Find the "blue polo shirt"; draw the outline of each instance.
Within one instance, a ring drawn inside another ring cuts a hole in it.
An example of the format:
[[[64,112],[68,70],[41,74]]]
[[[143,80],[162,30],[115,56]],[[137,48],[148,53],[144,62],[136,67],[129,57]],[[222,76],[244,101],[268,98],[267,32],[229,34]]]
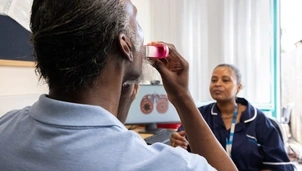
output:
[[[64,102],[48,98],[43,94],[36,103],[31,107],[27,107],[23,109],[9,112],[0,118],[0,171],[52,171],[56,170],[65,171],[109,171],[172,170],[215,170],[207,162],[204,158],[198,155],[189,153],[185,150],[181,148],[174,148],[164,144],[158,143],[149,146],[145,142],[138,134],[133,131],[128,131],[126,127],[114,116],[103,108],[96,106]]]
[[[267,117],[265,116],[263,112],[255,108],[243,98],[237,98],[236,102],[241,104],[247,106],[246,110],[242,114],[240,122],[236,124],[231,154],[232,159],[237,167],[240,171],[257,171],[261,169],[269,169],[273,171],[290,171],[294,170],[293,166],[290,161],[284,147],[284,143],[282,141],[276,128],[271,123]],[[212,131],[222,146],[226,149],[226,138],[229,137],[230,130],[226,130],[224,123],[221,117],[219,109],[215,103],[211,103],[211,104],[200,107],[199,110]],[[181,126],[178,131],[184,130]]]

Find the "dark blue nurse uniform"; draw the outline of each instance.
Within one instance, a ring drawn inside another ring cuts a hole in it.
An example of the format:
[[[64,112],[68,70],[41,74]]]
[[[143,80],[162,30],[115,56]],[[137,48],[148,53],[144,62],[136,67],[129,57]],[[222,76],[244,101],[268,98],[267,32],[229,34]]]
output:
[[[232,159],[237,167],[241,171],[257,171],[263,169],[269,169],[273,171],[290,171],[294,170],[294,166],[292,165],[286,152],[280,136],[276,128],[272,124],[262,111],[259,110],[252,106],[248,101],[243,98],[237,98],[235,102],[247,106],[246,110],[242,113],[240,122],[236,124],[231,154]],[[226,130],[225,126],[216,103],[211,103],[211,104],[200,107],[199,110],[212,131],[222,146],[226,149],[226,138],[229,137],[230,130]],[[179,131],[184,130],[182,126],[177,130]]]

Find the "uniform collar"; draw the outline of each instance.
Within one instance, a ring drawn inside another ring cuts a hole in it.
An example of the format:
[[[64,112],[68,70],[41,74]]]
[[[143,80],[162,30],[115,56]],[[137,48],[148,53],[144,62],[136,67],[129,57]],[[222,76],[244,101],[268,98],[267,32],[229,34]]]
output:
[[[240,121],[241,122],[247,123],[253,121],[257,116],[257,109],[250,104],[246,99],[237,97],[236,100],[236,102],[241,104],[247,106],[247,109],[242,113]],[[213,103],[211,107],[211,113],[212,115],[216,115],[220,114],[220,111],[216,104],[217,103]]]
[[[56,100],[49,98],[45,95],[41,95],[36,103],[34,103],[29,112],[32,117],[38,121],[50,124],[66,126],[117,126],[123,129],[126,129],[124,125],[112,114],[103,108],[99,106],[81,104],[62,101]]]

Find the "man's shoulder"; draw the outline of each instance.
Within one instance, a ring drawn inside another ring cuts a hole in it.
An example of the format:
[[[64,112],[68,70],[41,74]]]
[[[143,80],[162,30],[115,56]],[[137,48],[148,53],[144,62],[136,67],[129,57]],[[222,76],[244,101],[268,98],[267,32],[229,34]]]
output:
[[[159,170],[157,169],[164,170],[172,170],[170,169],[177,170],[216,170],[209,165],[205,158],[201,156],[196,154],[190,153],[182,148],[180,147],[176,147],[176,148],[163,144],[157,143],[159,144],[154,144],[149,146],[148,148],[155,149],[158,153],[153,156],[156,156],[156,160],[154,160],[154,163],[150,165],[150,169],[153,170]],[[159,163],[166,163],[164,169],[162,165],[155,164],[158,162]]]
[[[27,107],[22,108],[24,109],[16,109],[9,111],[3,115],[1,116],[0,117],[0,125],[4,122],[5,122],[12,119],[12,118],[20,116],[26,114],[28,114],[30,107],[31,106],[27,106]]]

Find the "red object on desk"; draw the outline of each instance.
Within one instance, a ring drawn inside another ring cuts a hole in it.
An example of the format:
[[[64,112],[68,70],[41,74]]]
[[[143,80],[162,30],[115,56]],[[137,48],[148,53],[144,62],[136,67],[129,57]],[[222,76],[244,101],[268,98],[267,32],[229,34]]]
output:
[[[174,123],[172,124],[157,124],[157,128],[161,128],[174,129],[178,129],[179,125],[180,126],[182,125],[179,123],[175,123],[177,124]]]

